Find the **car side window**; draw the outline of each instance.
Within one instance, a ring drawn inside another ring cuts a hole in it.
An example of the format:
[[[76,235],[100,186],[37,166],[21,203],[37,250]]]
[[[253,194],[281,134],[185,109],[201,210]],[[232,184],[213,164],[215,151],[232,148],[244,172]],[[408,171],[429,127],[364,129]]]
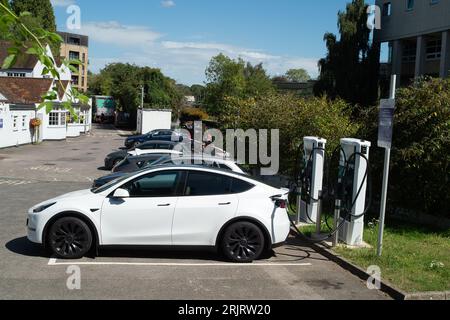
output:
[[[142,146],[142,149],[145,150],[153,149],[155,148],[155,144],[146,144]]]
[[[215,195],[230,194],[231,188],[231,184],[232,178],[222,175],[204,172],[190,171],[189,170],[186,185],[184,195],[187,196],[210,196]]]
[[[254,185],[239,179],[233,178],[235,179],[232,179],[231,193],[236,194],[245,192],[251,190],[254,186]]]
[[[120,188],[126,189],[130,193],[130,197],[134,198],[149,197],[172,197],[176,195],[176,191],[180,173],[175,171],[168,171],[154,174],[145,175],[125,184],[125,185]]]

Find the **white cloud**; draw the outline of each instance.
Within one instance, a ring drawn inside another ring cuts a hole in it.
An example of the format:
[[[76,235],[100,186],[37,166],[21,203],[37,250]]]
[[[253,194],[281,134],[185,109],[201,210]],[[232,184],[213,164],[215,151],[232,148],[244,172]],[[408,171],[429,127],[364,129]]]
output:
[[[163,0],[165,1],[161,1],[161,5],[165,8],[170,8],[176,6],[175,2],[171,0]]]
[[[144,46],[152,43],[161,37],[162,35],[149,29],[148,27],[123,25],[115,21],[111,21],[107,22],[91,22],[82,24],[79,33],[88,35],[92,41],[126,47],[133,46]]]
[[[66,7],[71,5],[75,3],[75,0],[51,0],[52,5],[55,7]]]
[[[95,73],[108,63],[117,62],[132,63],[159,68],[166,74],[179,82],[187,84],[202,83],[205,79],[205,70],[211,58],[216,55],[222,53],[233,58],[241,58],[254,64],[261,63],[271,75],[277,75],[284,74],[289,68],[305,68],[313,78],[318,75],[317,63],[319,59],[287,56],[273,55],[262,50],[241,47],[223,43],[207,42],[179,42],[162,39],[164,34],[153,31],[146,27],[138,26],[128,26],[122,25],[117,22],[90,22],[82,26],[82,32],[90,36],[91,46],[95,46],[95,42],[106,44],[122,49],[122,53],[115,57],[102,58],[90,57],[91,67]]]

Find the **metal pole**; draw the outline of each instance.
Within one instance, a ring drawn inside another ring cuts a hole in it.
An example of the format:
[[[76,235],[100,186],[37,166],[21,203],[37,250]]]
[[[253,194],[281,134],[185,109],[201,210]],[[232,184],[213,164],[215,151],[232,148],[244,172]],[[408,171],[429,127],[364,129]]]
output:
[[[340,216],[341,200],[339,199],[337,199],[335,203],[334,220],[334,227],[336,231],[334,235],[333,236],[332,246],[335,247],[338,245],[339,241],[339,230],[338,230],[340,222]]]
[[[318,194],[318,201],[317,206],[318,206],[317,210],[316,225],[316,233],[319,237],[321,233],[321,222],[322,204],[322,191],[319,191]]]
[[[383,243],[383,239],[385,224],[386,207],[387,201],[387,196],[389,180],[389,175],[391,148],[385,148],[385,156],[383,177],[382,192],[380,211],[378,241],[377,254],[379,257],[382,255]],[[396,75],[392,75],[391,79],[390,94],[390,99],[395,99],[396,87],[396,79],[397,81]]]

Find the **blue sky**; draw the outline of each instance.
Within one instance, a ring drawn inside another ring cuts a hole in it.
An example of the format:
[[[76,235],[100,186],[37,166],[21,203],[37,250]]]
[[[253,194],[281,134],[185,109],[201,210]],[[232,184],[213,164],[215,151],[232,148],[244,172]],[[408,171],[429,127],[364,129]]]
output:
[[[76,33],[87,34],[90,38],[90,69],[97,73],[106,63],[117,62],[126,62],[160,68],[165,74],[184,84],[202,83],[205,79],[204,72],[211,57],[221,52],[234,58],[239,56],[253,63],[262,62],[271,75],[283,74],[287,69],[301,67],[307,69],[313,77],[317,76],[317,61],[327,53],[322,39],[325,32],[337,32],[337,12],[344,9],[348,0],[166,0],[130,0],[126,1],[108,0],[53,0],[59,30],[66,31],[67,7],[73,3],[81,8],[81,30],[72,30]]]

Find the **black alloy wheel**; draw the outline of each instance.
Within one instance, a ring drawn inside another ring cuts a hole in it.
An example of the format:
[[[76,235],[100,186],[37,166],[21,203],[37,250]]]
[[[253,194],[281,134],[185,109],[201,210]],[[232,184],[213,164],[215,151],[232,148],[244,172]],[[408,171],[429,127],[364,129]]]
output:
[[[264,235],[260,228],[254,224],[249,222],[237,222],[227,228],[222,239],[222,248],[223,252],[227,258],[234,262],[241,263],[248,263],[258,259],[262,254],[264,250]]]
[[[70,217],[58,219],[51,227],[49,233],[49,244],[52,251],[57,257],[65,259],[77,259],[82,258],[85,254],[89,252],[92,246],[92,233],[87,224],[78,218]]]

